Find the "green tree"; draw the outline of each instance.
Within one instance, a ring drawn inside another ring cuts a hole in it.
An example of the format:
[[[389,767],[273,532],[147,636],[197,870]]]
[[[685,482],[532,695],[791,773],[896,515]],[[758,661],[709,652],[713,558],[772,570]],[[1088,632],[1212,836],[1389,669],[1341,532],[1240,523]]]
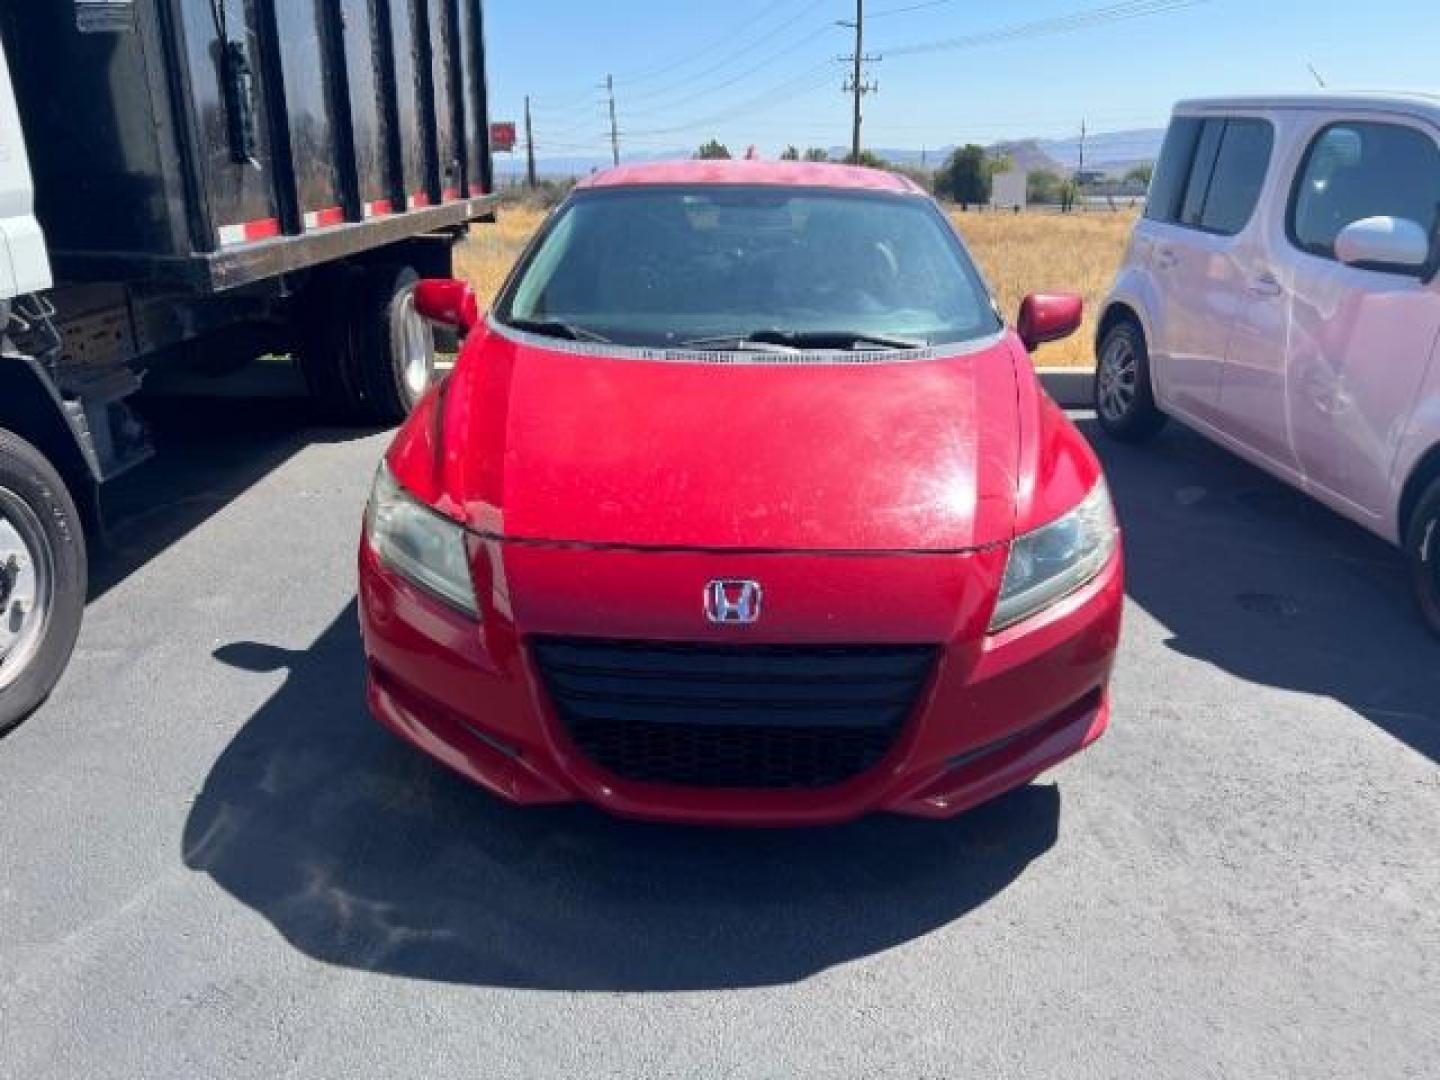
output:
[[[1154,172],[1154,166],[1150,163],[1142,163],[1129,170],[1124,177],[1126,182],[1137,184],[1148,188]]]
[[[1052,170],[1041,169],[1029,172],[1027,182],[1027,200],[1032,203],[1046,204],[1058,202],[1063,182],[1062,176]]]
[[[1062,212],[1068,213],[1072,211],[1080,194],[1081,185],[1075,178],[1071,177],[1064,180],[1060,186],[1059,195]]]
[[[924,190],[933,194],[935,189],[935,175],[933,171],[914,164],[897,164],[893,163],[888,166],[889,171],[902,175],[913,181]]]
[[[806,149],[803,155],[803,160],[810,162],[829,162],[829,157],[828,151],[822,148],[814,147]]]
[[[987,167],[987,155],[980,145],[968,144],[955,150],[945,164],[936,174],[937,192],[955,201],[966,205],[987,203],[990,198],[991,175]]]
[[[886,161],[871,151],[862,149],[858,158],[852,153],[845,155],[844,164],[857,164],[867,167],[881,169],[885,169],[889,167]]]
[[[991,178],[1000,173],[1010,171],[1015,168],[1015,163],[1013,158],[1005,153],[993,156],[987,155],[985,165],[987,177]]]
[[[727,160],[732,158],[728,148],[717,140],[712,139],[700,147],[694,157],[705,160]]]
[[[787,161],[800,161],[800,152],[797,147],[790,145],[780,154],[780,160]]]

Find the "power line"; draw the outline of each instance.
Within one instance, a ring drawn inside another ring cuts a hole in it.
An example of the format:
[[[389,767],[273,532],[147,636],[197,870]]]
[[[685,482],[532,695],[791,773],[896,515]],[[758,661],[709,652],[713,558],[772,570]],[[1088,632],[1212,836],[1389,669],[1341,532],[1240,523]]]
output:
[[[814,33],[808,33],[733,76],[711,85],[697,89],[695,83],[753,55],[756,49],[785,32],[829,0],[810,0],[801,10],[760,36],[699,71],[666,85],[643,90],[627,99],[628,103],[656,101],[651,109],[627,110],[627,115],[663,117],[692,102],[700,100],[729,87],[780,61],[814,39]],[[565,123],[572,131],[589,123],[582,118],[588,107],[604,106],[604,101],[596,101],[587,94],[555,106],[548,106],[541,102],[531,102],[536,115]],[[714,49],[709,47],[693,55],[651,70],[649,76],[637,77],[635,81],[646,81],[683,65],[691,58],[713,55]],[[725,45],[734,41],[734,33],[724,38]],[[767,12],[780,10],[780,5],[769,5]],[[689,90],[678,99],[673,99],[674,93]],[[750,20],[743,26],[753,26],[757,20]]]
[[[695,83],[725,69],[734,63],[750,56],[761,46],[774,39],[811,14],[828,0],[811,0],[799,12],[761,36],[736,49],[708,67],[688,75],[684,79],[666,84],[660,87],[644,90],[626,100],[647,101],[692,89]],[[812,35],[807,35],[802,41],[814,40]]]
[[[1128,0],[1042,19],[1016,23],[958,37],[903,45],[885,50],[888,55],[913,55],[931,52],[976,48],[1023,38],[1060,35],[1196,6],[1209,0]],[[822,63],[783,81],[754,97],[696,119],[624,133],[626,138],[644,142],[662,136],[714,126],[746,113],[746,118],[810,93],[829,79],[828,63]],[[642,110],[634,116],[661,116],[741,82],[796,51],[814,36],[787,44],[746,69],[713,85],[661,106],[659,112]],[[879,58],[863,56],[864,0],[857,0],[856,22],[841,24],[857,30],[856,54],[844,59],[860,70],[844,88],[855,97],[855,115],[852,119],[852,153],[859,149],[859,97],[875,88],[864,81],[862,63]],[[753,54],[754,46],[777,37],[819,5],[815,0],[789,19],[776,26],[741,53],[728,56],[679,85],[693,86],[694,79],[723,69],[747,52]],[[611,109],[610,140],[613,159],[618,161],[619,126],[614,114],[614,79],[608,78],[604,89]],[[939,6],[954,0],[928,0],[871,13],[870,18]],[[554,146],[590,127],[585,121],[546,143]],[[665,87],[637,95],[643,101],[665,94]],[[996,128],[1014,126],[1010,123],[989,125]],[[938,125],[925,125],[926,130],[935,131]]]
[[[695,80],[704,78],[747,56],[756,48],[782,33],[826,0],[810,0],[805,8],[740,49],[733,51],[699,71],[667,85],[642,90],[626,100],[631,101],[645,101],[668,95],[678,90],[693,89]],[[623,85],[649,82],[696,60],[711,58],[719,47],[733,45],[737,35],[766,21],[770,14],[783,9],[783,4],[766,3],[764,12],[756,18],[748,19],[721,39],[708,43],[705,47],[654,68],[642,69],[638,75],[618,75],[615,79]],[[551,107],[537,102],[534,110],[539,114],[576,116],[588,105],[594,106],[593,90]]]
[[[947,5],[956,1],[954,0],[922,0],[924,2],[914,3],[902,6],[887,8],[872,13],[869,17],[875,19],[911,13],[917,11]]]
[[[622,74],[617,78],[622,84],[647,82],[696,60],[711,56],[717,48],[731,44],[739,33],[765,21],[771,13],[781,10],[784,5],[767,0],[760,5],[764,10],[757,17],[748,18],[723,37],[708,43],[703,47],[656,67],[644,68],[633,74]],[[582,92],[564,95],[560,103],[551,105],[541,101],[533,101],[532,106],[536,115],[569,122],[582,113],[604,103],[595,101],[593,86]],[[790,24],[786,23],[775,29],[780,30]],[[821,0],[812,0],[812,7]]]
[[[595,102],[593,85],[582,94],[574,95],[566,95],[560,104],[548,105],[541,101],[536,103],[535,108],[538,113],[561,114],[576,113],[587,107],[593,107]]]
[[[1004,26],[990,30],[948,39],[889,47],[883,51],[889,56],[914,55],[933,52],[974,48],[1019,39],[1059,35],[1201,5],[1210,0],[1129,0],[1129,2],[1112,4],[1052,17]]]
[[[742,82],[802,48],[813,43],[813,36],[806,36],[769,55],[764,59],[723,81],[712,86],[674,100],[663,106],[662,113],[680,109],[696,101],[702,100]]]
[[[665,63],[657,67],[642,69],[637,73],[622,73],[620,77],[622,84],[632,84],[650,81],[713,53],[716,49],[730,45],[738,35],[753,28],[757,22],[764,22],[772,12],[781,10],[783,5],[769,0],[763,0],[759,6],[765,11],[758,18],[748,17],[723,36],[709,42],[702,48],[682,54],[680,58]]]
[[[692,131],[716,125],[742,114],[747,118],[768,110],[815,90],[829,83],[833,76],[831,61],[826,61],[774,86],[752,98],[712,114],[687,122],[625,134],[644,137]]]

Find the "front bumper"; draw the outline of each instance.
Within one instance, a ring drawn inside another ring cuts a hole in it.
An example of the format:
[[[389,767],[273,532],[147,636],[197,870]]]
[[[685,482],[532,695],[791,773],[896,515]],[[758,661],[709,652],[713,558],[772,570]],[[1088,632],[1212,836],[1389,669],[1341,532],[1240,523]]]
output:
[[[1021,785],[1097,740],[1108,724],[1108,679],[1119,637],[1124,573],[1119,553],[1094,581],[1041,615],[995,636],[984,632],[1004,564],[1003,549],[963,556],[812,556],[599,550],[517,544],[476,544],[474,566],[483,619],[471,622],[389,572],[362,541],[360,556],[360,614],[367,661],[367,699],[376,718],[403,738],[502,798],[524,804],[587,801],[615,814],[652,820],[717,825],[815,825],[842,822],[875,810],[944,819]],[[627,781],[594,764],[574,747],[545,690],[526,639],[538,634],[726,644],[941,644],[938,664],[898,739],[880,764],[849,780],[818,790],[753,790],[688,787]],[[700,613],[703,584],[717,577],[763,580],[767,606],[761,626],[710,626]]]

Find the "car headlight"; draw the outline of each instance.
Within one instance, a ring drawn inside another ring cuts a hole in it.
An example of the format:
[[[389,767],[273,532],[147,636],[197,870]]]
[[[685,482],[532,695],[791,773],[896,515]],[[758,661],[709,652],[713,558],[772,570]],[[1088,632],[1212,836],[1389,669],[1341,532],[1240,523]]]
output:
[[[365,532],[370,545],[385,565],[412,583],[471,616],[479,617],[479,610],[469,566],[464,528],[412,497],[401,486],[383,461],[376,474],[365,516]]]
[[[1108,563],[1118,544],[1118,532],[1111,499],[1103,478],[1074,510],[1049,524],[1017,538],[1011,546],[1000,596],[990,627],[991,633],[1007,628],[1047,608],[1093,579]]]

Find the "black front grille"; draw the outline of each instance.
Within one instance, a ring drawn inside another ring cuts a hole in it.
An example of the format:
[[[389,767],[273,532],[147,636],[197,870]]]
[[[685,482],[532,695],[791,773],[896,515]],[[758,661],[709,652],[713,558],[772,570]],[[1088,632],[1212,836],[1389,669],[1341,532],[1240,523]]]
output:
[[[562,722],[576,746],[594,763],[625,780],[709,788],[750,789],[817,789],[843,782],[876,765],[894,745],[933,669],[938,651],[931,646],[727,646],[539,637],[531,642],[539,673]]]

